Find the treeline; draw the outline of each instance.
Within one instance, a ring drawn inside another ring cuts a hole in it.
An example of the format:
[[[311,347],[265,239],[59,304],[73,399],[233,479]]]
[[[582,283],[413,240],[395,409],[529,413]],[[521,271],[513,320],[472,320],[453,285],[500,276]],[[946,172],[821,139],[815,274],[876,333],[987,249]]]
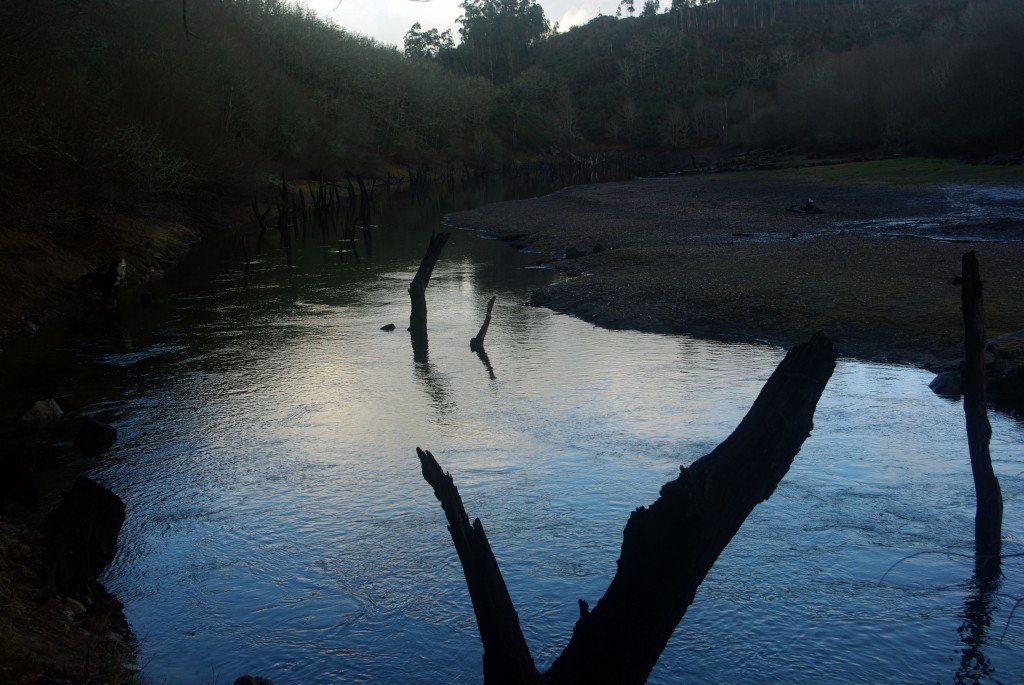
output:
[[[980,155],[1022,147],[1022,133],[1013,123],[1021,111],[1024,37],[1024,4],[1013,0],[759,0],[677,1],[660,13],[661,2],[646,0],[638,17],[601,16],[561,35],[536,16],[537,4],[526,0],[466,0],[457,45],[452,36],[415,26],[406,37],[406,52],[442,64],[455,73],[483,75],[500,90],[491,122],[507,147],[536,150],[585,144],[683,148],[710,145],[793,148],[821,152],[877,148],[903,152]],[[632,15],[636,3],[626,0],[619,5]],[[508,47],[514,42],[527,58]]]
[[[789,147],[819,153],[875,148],[904,153],[983,156],[996,151],[1018,151],[1024,144],[1021,128],[1014,123],[1024,111],[1024,4],[1014,0],[724,0],[698,5],[678,3],[667,12],[622,19],[601,15],[587,25],[536,44],[529,67],[504,86],[498,115],[510,123],[505,139],[549,143],[553,132],[577,141],[663,147],[722,145]],[[517,124],[524,120],[536,123],[527,131]]]
[[[399,49],[348,33],[299,5],[273,0],[5,0],[0,5],[0,187],[6,194],[30,183],[43,190],[68,180],[99,186],[125,187],[146,194],[190,192],[198,188],[250,188],[265,184],[273,175],[375,173],[390,161],[405,164],[483,159],[499,152],[488,121],[496,98],[492,85],[482,78],[460,77],[429,61],[406,59]]]
[[[609,148],[687,148],[708,145],[791,148],[822,152],[876,148],[907,152],[980,155],[1024,148],[1019,120],[1024,104],[1024,4],[1017,0],[743,0],[644,2],[638,16],[602,17],[561,34],[534,0],[464,0],[457,35],[415,25],[406,36],[404,51],[349,33],[294,3],[269,0],[3,0],[0,17],[0,194],[22,186],[53,190],[64,180],[153,194],[190,192],[198,188],[251,188],[279,175],[378,173],[387,165],[484,167],[514,157]]]

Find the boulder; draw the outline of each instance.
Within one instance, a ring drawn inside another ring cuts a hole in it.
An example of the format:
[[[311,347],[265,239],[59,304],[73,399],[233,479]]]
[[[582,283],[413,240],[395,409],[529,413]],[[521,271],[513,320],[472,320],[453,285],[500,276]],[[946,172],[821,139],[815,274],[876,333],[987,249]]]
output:
[[[959,369],[940,373],[929,383],[929,387],[935,394],[952,399],[959,399],[962,393],[961,388],[961,377]]]
[[[98,579],[116,555],[119,532],[125,520],[125,505],[117,495],[86,476],[79,476],[56,509],[46,521],[46,562],[44,570],[44,584],[48,590],[66,596],[85,597],[97,589]]]
[[[245,675],[238,678],[234,681],[233,685],[273,685],[273,681],[257,676]]]
[[[115,428],[106,423],[92,417],[86,417],[80,426],[79,431],[74,443],[76,447],[88,457],[95,458],[109,450],[115,443],[117,439],[117,432]]]
[[[1018,407],[1024,404],[1024,330],[991,339],[987,346],[986,374],[987,378],[987,396],[990,401],[1002,407]],[[928,386],[938,395],[959,400],[961,393],[959,368],[938,374]]]

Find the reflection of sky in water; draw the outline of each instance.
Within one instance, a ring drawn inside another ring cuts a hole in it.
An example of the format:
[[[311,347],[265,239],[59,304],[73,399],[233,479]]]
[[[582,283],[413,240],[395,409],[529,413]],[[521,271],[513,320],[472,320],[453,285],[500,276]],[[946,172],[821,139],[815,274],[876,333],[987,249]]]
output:
[[[112,340],[90,346],[102,369],[126,367],[111,396],[95,400],[115,414],[121,440],[98,474],[130,507],[120,555],[107,578],[138,634],[143,672],[149,682],[226,682],[251,671],[281,682],[479,682],[480,649],[464,580],[439,507],[420,475],[414,447],[429,448],[454,476],[471,515],[483,519],[539,665],[551,663],[572,631],[579,597],[595,603],[613,573],[624,524],[633,508],[654,501],[661,484],[723,440],[741,418],[783,353],[774,349],[596,329],[579,321],[521,305],[531,287],[547,278],[499,243],[456,232],[428,290],[430,333],[428,361],[414,362],[407,327],[407,284],[423,246],[386,251],[386,233],[374,245],[385,257],[345,264],[313,247],[295,254],[296,268],[277,267],[273,252],[245,286],[234,266],[214,265],[217,283],[196,278],[134,330],[131,353]],[[813,433],[774,497],[756,510],[712,571],[656,669],[651,682],[810,683],[950,681],[958,660],[958,631],[972,568],[969,558],[919,552],[970,552],[973,529],[973,491],[960,406],[931,395],[926,371],[842,361],[819,406]],[[1021,552],[1024,428],[994,415],[993,455],[1006,497],[1006,552]],[[998,643],[1015,597],[1024,596],[1020,559],[1007,560],[987,653],[1004,681],[1024,670],[1024,620],[1016,617]],[[499,295],[486,345],[495,378],[469,347],[491,294]]]

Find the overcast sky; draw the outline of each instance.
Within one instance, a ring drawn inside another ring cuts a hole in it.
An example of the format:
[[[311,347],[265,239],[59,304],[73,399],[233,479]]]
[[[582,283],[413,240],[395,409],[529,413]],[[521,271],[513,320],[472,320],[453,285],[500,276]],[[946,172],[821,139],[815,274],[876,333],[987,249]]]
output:
[[[329,18],[348,31],[373,37],[381,42],[402,47],[404,35],[414,23],[419,22],[424,29],[436,28],[440,30],[451,29],[457,44],[458,38],[455,21],[462,13],[460,8],[461,0],[432,0],[426,1],[404,0],[340,0],[299,0],[323,17]],[[541,5],[549,22],[558,24],[563,31],[574,25],[585,23],[600,13],[613,15],[619,0],[540,0]]]

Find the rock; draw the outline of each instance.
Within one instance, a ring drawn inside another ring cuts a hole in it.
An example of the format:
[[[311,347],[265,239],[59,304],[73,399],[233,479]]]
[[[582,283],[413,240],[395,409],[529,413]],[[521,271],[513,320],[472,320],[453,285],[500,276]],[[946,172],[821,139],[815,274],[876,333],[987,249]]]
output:
[[[234,681],[233,685],[274,685],[271,680],[256,676],[244,675]]]
[[[597,254],[604,251],[605,249],[603,245],[600,242],[596,242],[593,247],[592,250],[592,254]]]
[[[587,253],[575,247],[566,247],[565,250],[565,259],[574,259],[586,256]]]
[[[991,339],[987,346],[987,361],[986,366],[987,386],[986,391],[988,399],[998,405],[1006,407],[1020,407],[1024,402],[1024,330]],[[956,399],[961,396],[961,383],[959,370],[955,369],[937,375],[929,385],[936,394]]]
[[[47,559],[44,572],[46,590],[66,596],[86,596],[95,589],[100,576],[116,555],[118,535],[125,519],[125,506],[119,497],[106,488],[85,476],[79,476],[54,512],[50,516],[45,523]]]
[[[386,325],[381,327],[380,330],[388,332],[393,332],[396,328],[395,324],[388,324]]]
[[[46,399],[35,402],[29,411],[21,417],[23,421],[44,421],[53,419],[62,415],[63,411],[53,398]]]
[[[39,319],[33,316],[27,316],[22,320],[21,333],[27,337],[32,337],[36,335],[41,325]]]
[[[67,598],[66,603],[73,616],[79,616],[86,613],[86,607],[79,601],[73,598]]]
[[[998,400],[1016,403],[1024,402],[1024,361],[1018,360],[998,360],[987,366],[988,380],[988,397]]]
[[[939,374],[929,383],[929,387],[935,394],[952,399],[959,399],[962,393],[961,388],[961,376],[959,370],[951,370]]]
[[[83,420],[74,443],[77,448],[90,458],[95,458],[103,454],[113,446],[117,439],[117,432],[115,428],[95,418],[88,417]]]

